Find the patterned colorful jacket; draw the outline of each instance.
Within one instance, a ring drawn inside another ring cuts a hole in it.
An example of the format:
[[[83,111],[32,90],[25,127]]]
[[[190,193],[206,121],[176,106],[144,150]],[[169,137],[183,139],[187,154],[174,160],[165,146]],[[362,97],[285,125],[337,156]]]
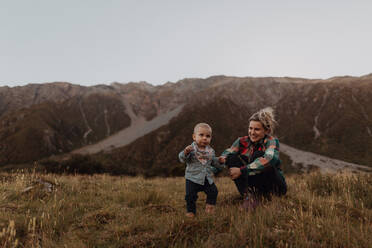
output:
[[[213,174],[217,173],[222,170],[223,166],[219,163],[218,159],[215,155],[215,151],[209,146],[208,146],[211,152],[209,156],[206,160],[205,164],[198,160],[195,150],[191,151],[186,157],[184,153],[184,150],[180,152],[178,156],[181,163],[186,163],[185,178],[197,184],[204,185],[205,179],[206,177],[210,185],[213,183]]]
[[[248,136],[240,137],[233,143],[231,147],[225,150],[222,154],[225,158],[230,154],[238,154],[245,162],[246,166],[242,166],[241,169],[242,174],[254,175],[258,174],[262,172],[269,166],[274,166],[279,169],[280,174],[283,176],[280,166],[281,162],[279,158],[279,140],[274,137],[269,135],[265,135],[265,137],[256,143],[254,143],[250,140]],[[251,161],[251,158],[255,151],[260,151],[265,152],[263,156]]]

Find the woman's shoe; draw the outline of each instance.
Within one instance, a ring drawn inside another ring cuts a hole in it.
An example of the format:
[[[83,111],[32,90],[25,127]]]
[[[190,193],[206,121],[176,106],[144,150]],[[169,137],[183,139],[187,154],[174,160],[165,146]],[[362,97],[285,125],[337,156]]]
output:
[[[245,197],[241,206],[242,209],[248,211],[253,211],[257,208],[260,203],[259,199],[255,196],[252,194],[247,194]]]

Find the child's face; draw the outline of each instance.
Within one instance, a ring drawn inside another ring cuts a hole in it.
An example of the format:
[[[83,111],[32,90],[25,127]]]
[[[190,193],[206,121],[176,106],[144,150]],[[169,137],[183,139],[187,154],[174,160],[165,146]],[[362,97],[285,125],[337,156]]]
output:
[[[211,129],[203,127],[199,127],[193,135],[193,139],[200,148],[204,148],[211,143],[212,133]]]

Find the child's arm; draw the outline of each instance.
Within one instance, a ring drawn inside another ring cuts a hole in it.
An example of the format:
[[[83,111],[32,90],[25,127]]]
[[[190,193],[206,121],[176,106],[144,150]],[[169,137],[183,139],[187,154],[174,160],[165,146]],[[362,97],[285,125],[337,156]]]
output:
[[[190,157],[191,152],[193,149],[191,145],[190,145],[188,146],[187,146],[184,150],[180,152],[178,156],[179,156],[179,159],[181,163],[185,163]]]
[[[224,162],[221,162],[221,157],[216,157],[214,153],[213,152],[211,167],[212,171],[214,174],[218,174],[220,172],[225,168],[226,168],[226,164],[225,166]]]

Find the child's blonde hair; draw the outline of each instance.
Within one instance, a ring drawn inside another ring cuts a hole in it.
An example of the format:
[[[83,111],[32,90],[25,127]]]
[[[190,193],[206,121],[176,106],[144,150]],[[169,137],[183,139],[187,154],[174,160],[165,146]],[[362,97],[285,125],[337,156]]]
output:
[[[206,128],[210,130],[212,133],[212,128],[206,123],[199,123],[195,125],[194,129],[194,133],[196,133],[198,128]]]
[[[277,125],[277,123],[275,119],[274,112],[273,108],[269,107],[266,107],[253,114],[250,118],[249,121],[257,121],[261,122],[265,130],[268,130],[270,135],[273,135],[275,130],[275,128]]]

